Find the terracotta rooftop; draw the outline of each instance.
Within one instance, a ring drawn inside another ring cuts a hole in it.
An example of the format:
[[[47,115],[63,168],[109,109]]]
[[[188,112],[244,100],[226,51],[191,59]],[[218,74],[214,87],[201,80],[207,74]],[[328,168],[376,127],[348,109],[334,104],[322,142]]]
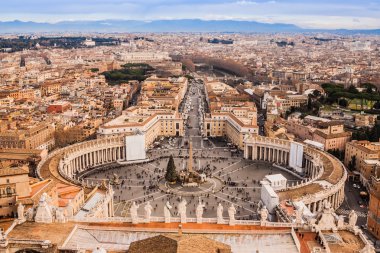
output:
[[[29,170],[27,166],[23,166],[25,167],[9,167],[0,169],[0,177],[2,177],[18,175],[28,174],[29,172]]]

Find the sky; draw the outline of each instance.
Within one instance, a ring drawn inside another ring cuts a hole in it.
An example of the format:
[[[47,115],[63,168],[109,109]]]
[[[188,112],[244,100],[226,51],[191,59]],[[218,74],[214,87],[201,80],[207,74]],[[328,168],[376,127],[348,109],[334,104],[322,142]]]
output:
[[[269,23],[283,23],[294,24],[303,28],[342,29],[373,29],[380,28],[380,0],[2,0],[0,11],[0,21],[7,21],[16,20],[54,23],[55,22],[73,20],[104,20],[115,19],[138,20],[177,19],[232,20],[251,20]]]

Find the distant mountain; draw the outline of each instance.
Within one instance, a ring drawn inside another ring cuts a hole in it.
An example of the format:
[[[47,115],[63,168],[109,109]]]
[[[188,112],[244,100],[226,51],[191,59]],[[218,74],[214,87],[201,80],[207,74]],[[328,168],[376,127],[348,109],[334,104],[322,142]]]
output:
[[[183,20],[163,20],[147,21],[125,20],[111,20],[89,21],[66,21],[54,23],[23,22],[18,20],[6,22],[0,22],[0,33],[24,33],[47,32],[248,32],[265,33],[288,32],[327,32],[325,31],[344,33],[355,33],[380,34],[380,30],[362,30],[358,31],[352,30],[311,30],[303,29],[295,25],[278,23],[276,24],[262,23],[254,21],[217,20],[181,19]]]

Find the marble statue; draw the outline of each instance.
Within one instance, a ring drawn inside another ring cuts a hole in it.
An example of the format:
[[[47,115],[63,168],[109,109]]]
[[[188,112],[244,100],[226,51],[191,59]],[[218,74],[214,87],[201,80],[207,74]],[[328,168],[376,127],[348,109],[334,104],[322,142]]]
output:
[[[145,222],[148,223],[150,222],[152,210],[153,208],[150,203],[150,201],[147,201],[147,202],[144,208],[145,212]]]
[[[139,205],[137,205],[135,201],[133,201],[131,206],[130,209],[130,214],[132,222],[132,224],[138,224],[138,215],[137,211],[139,207]]]
[[[217,209],[217,224],[222,224],[224,223],[223,214],[223,205],[222,207],[221,203],[219,203]]]
[[[196,209],[196,213],[197,223],[201,224],[202,223],[202,219],[203,213],[205,206],[206,205],[202,203],[200,198],[199,197],[199,202],[197,207]]]
[[[171,213],[170,209],[172,209],[172,207],[169,202],[170,201],[167,201],[164,207],[164,213],[165,223],[170,223],[171,217]]]
[[[66,216],[65,218],[64,213],[62,209],[58,208],[57,208],[55,212],[55,214],[56,222],[61,223],[65,223],[66,221]]]
[[[229,221],[229,225],[233,226],[237,223],[236,222],[235,218],[236,210],[234,206],[235,205],[231,203],[231,205],[228,209]]]
[[[335,213],[331,206],[330,202],[329,202],[326,200],[324,200],[323,204],[322,211],[317,214],[317,224],[319,229],[322,230],[331,230],[336,231],[337,229],[335,221]]]
[[[344,227],[344,217],[343,215],[339,215],[338,217],[337,224],[337,228],[339,229],[343,229]]]
[[[52,223],[53,221],[53,217],[50,206],[49,205],[47,202],[48,197],[46,193],[43,193],[40,199],[36,212],[35,218],[35,222],[40,223]]]
[[[267,206],[263,206],[263,207],[260,211],[261,222],[264,222],[268,220],[269,213],[266,207]]]
[[[180,222],[182,223],[186,223],[187,218],[186,215],[186,207],[187,203],[186,199],[182,198],[182,200],[178,205],[178,212],[180,216]]]
[[[348,221],[349,226],[354,227],[356,226],[357,221],[358,217],[355,211],[353,210],[351,210],[351,211],[348,218],[349,218],[349,223]]]
[[[24,207],[22,203],[20,202],[18,205],[17,210],[18,220],[22,221],[25,220],[24,211]]]

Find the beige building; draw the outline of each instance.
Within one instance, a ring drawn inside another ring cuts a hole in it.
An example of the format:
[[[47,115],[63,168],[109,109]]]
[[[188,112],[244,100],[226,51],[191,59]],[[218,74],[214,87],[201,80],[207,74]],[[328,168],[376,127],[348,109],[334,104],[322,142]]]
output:
[[[356,114],[354,115],[355,121],[355,126],[362,127],[374,126],[376,122],[377,116],[377,115],[366,114],[360,113],[361,114]]]
[[[122,115],[109,122],[99,127],[97,134],[99,138],[116,136],[131,135],[139,132],[144,134],[146,147],[149,147],[159,136],[183,136],[184,132],[184,121],[181,115],[175,111],[163,109],[152,109],[140,107],[132,107],[125,111],[124,111]]]
[[[28,196],[31,194],[31,188],[29,184],[29,176],[28,178],[29,168],[26,166],[19,167],[8,167],[0,169],[0,218],[9,217],[15,217],[17,208],[16,203],[18,198]]]
[[[273,97],[269,95],[265,96],[264,94],[263,102],[265,101],[266,105],[262,108],[267,108],[268,111],[276,110],[280,112],[284,112],[288,110],[292,107],[299,107],[303,106],[307,103],[308,97],[305,95],[293,95],[287,94],[283,96],[275,96]]]
[[[4,90],[0,91],[0,98],[11,98],[15,100],[26,99],[31,99],[31,100],[35,98],[35,91],[32,89],[24,89],[14,88],[13,90],[7,89],[9,90]]]
[[[251,102],[250,96],[244,93],[242,95],[239,91],[228,85],[217,81],[210,81],[205,84],[206,92],[206,99],[208,103],[210,113],[205,114],[203,125],[203,135],[207,137],[224,137],[226,138],[241,149],[244,147],[244,140],[253,134],[258,134],[257,117],[257,109],[255,103]]]
[[[230,112],[221,112],[217,113],[212,113],[206,116],[204,120],[204,128],[205,136],[210,137],[224,137],[236,145],[242,150],[244,146],[244,140],[253,134],[258,134],[258,127],[256,123],[256,118],[244,118],[235,116],[235,114]]]
[[[15,129],[7,129],[0,132],[0,148],[7,149],[13,148],[30,149],[51,149],[54,145],[54,139],[53,132],[54,134],[54,129],[50,124],[46,123],[28,123],[24,125],[17,125]]]
[[[350,141],[352,133],[344,131],[343,123],[339,122],[332,121],[330,122],[323,122],[319,123],[318,129],[313,132],[313,140],[320,143],[324,145],[324,150],[328,151],[329,150],[336,150],[344,151],[347,142]]]
[[[351,161],[355,160],[355,168],[360,174],[360,179],[365,185],[373,173],[374,169],[378,164],[380,159],[380,142],[358,141],[354,140],[346,144],[345,153],[345,158],[344,163],[348,168],[351,162]]]
[[[184,120],[182,116],[177,110],[186,93],[188,84],[188,80],[184,77],[174,78],[160,78],[153,76],[144,81],[141,88],[141,93],[137,106],[131,107],[121,113],[123,114],[99,127],[97,134],[99,138],[115,136],[132,135],[138,132],[144,134],[146,147],[149,147],[159,136],[183,136],[184,132]]]
[[[62,89],[62,85],[60,83],[56,82],[45,82],[45,83],[41,85],[41,92],[42,96],[49,96],[51,95],[60,93]]]
[[[157,109],[162,108],[166,108],[178,111],[178,108],[185,95],[187,90],[188,82],[187,78],[183,77],[175,78],[160,78],[153,76],[144,81],[141,88],[141,92],[140,99],[137,106],[148,106]]]

